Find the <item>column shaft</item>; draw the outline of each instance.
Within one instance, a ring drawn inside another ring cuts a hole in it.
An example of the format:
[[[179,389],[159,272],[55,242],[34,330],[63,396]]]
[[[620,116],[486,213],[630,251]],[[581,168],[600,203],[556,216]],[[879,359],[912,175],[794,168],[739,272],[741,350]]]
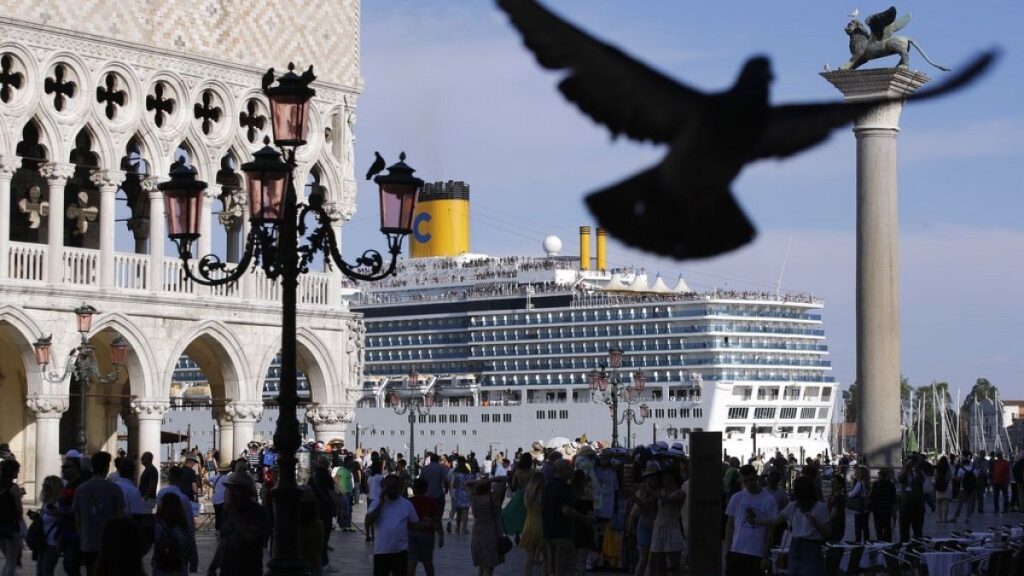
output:
[[[59,284],[63,282],[64,276],[64,262],[63,258],[64,236],[65,202],[64,196],[66,182],[73,176],[75,166],[71,164],[57,163],[46,163],[40,169],[40,173],[47,179],[49,208],[48,221],[47,282],[53,284]]]
[[[20,158],[9,156],[0,156],[0,279],[8,277],[9,273],[10,234],[11,228],[11,183],[18,166],[20,166]]]
[[[149,252],[150,256],[149,267],[148,290],[161,293],[164,289],[164,264],[165,218],[163,193],[156,188],[156,178],[143,180],[143,190],[148,191],[149,205]]]
[[[100,286],[104,288],[113,288],[115,283],[115,235],[116,191],[124,180],[125,176],[123,172],[111,170],[97,170],[92,174],[91,179],[99,188],[100,196],[100,238],[99,245],[100,251],[99,274]]]
[[[219,434],[219,445],[218,447],[220,458],[219,464],[224,465],[229,463],[242,451],[234,449],[234,422],[228,419],[218,420]]]
[[[898,198],[896,152],[898,127],[858,124],[855,130],[857,140],[857,265],[856,285],[857,349],[857,374],[859,406],[859,450],[866,454],[872,466],[896,466],[901,462],[900,393],[899,273]],[[902,103],[883,103],[879,108],[892,107],[897,118]]]
[[[254,419],[235,420],[232,432],[233,436],[233,448],[237,447],[239,452],[247,446],[249,441],[254,438],[254,432],[256,421]]]
[[[35,413],[35,494],[31,495],[34,500],[38,501],[39,492],[46,477],[51,476],[61,477],[60,466],[61,460],[59,448],[61,415],[67,410],[69,404],[67,396],[33,396],[28,398],[26,402],[29,409]]]

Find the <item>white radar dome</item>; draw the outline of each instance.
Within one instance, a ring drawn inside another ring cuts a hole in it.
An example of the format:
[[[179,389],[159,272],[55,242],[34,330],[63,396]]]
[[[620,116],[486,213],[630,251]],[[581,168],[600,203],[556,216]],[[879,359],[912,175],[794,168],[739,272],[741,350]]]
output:
[[[543,241],[543,249],[549,257],[557,256],[562,249],[563,245],[561,240],[557,236],[549,235]]]

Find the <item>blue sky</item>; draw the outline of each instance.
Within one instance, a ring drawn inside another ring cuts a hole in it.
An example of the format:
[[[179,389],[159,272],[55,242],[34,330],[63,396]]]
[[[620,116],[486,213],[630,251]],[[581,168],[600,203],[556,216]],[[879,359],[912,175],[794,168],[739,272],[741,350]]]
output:
[[[658,161],[663,149],[611,138],[557,93],[558,75],[542,71],[494,3],[483,1],[410,1],[364,2],[361,55],[365,90],[358,103],[356,173],[364,173],[377,149],[391,162],[403,148],[420,176],[428,180],[466,180],[472,187],[472,251],[497,255],[540,254],[540,241],[547,233],[561,236],[567,252],[578,252],[577,226],[595,224],[581,201],[586,194]],[[976,5],[908,1],[897,8],[914,16],[902,33],[917,40],[934,61],[956,67],[980,50],[997,44],[1005,51],[997,68],[974,87],[943,99],[905,108],[899,136],[901,256],[901,353],[903,372],[915,386],[941,379],[967,391],[977,377],[986,377],[999,386],[1004,398],[1024,398],[1024,313],[1020,304],[1024,286],[1024,112],[1021,102],[1024,43],[1017,29],[1024,18],[1024,2],[994,1]],[[783,163],[764,162],[748,167],[734,183],[734,192],[760,230],[756,241],[736,253],[704,261],[675,263],[611,244],[609,253],[612,265],[637,265],[673,278],[681,271],[693,288],[774,289],[789,247],[782,289],[816,294],[826,300],[825,318],[836,379],[845,386],[855,380],[855,152],[852,132],[841,129],[823,146]],[[844,27],[851,9],[859,7],[862,18],[889,5],[845,5],[833,2],[772,3],[742,2],[701,3],[660,0],[606,2],[567,0],[547,4],[579,26],[692,87],[714,91],[730,85],[746,57],[759,52],[771,57],[776,78],[772,91],[773,103],[838,99],[838,91],[817,75],[826,63],[835,68],[849,57]],[[373,185],[360,181],[358,214],[344,229],[347,252],[381,246]],[[910,65],[939,80],[942,76],[913,52]]]

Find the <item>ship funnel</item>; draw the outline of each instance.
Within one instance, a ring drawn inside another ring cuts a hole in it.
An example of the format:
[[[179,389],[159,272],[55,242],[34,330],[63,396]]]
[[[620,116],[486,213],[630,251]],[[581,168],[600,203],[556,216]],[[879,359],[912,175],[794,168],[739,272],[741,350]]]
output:
[[[606,246],[607,242],[607,233],[606,229],[598,227],[596,232],[597,236],[596,269],[601,272],[607,271],[607,250]]]
[[[444,182],[425,183],[419,193],[410,241],[409,240],[411,258],[436,257],[450,257],[469,252],[470,226],[469,185],[462,181],[450,181]]]
[[[582,226],[579,228],[580,240],[580,270],[590,270],[590,234],[591,230],[589,226]]]

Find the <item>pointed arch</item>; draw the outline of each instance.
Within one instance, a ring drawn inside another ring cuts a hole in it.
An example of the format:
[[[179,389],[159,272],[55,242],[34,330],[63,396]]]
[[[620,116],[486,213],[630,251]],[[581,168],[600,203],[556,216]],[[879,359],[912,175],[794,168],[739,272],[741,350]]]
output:
[[[97,167],[103,169],[119,169],[118,162],[121,156],[116,150],[108,132],[104,130],[96,130],[93,126],[91,122],[86,122],[75,134],[72,142],[76,141],[80,133],[85,131],[91,139],[91,146],[90,150],[96,157]],[[68,149],[68,155],[60,160],[66,162],[70,162],[70,155],[74,148]]]
[[[43,114],[35,114],[23,124],[19,133],[23,132],[25,127],[30,123],[34,125],[39,136],[38,141],[39,146],[43,149],[47,161],[63,161],[71,151],[66,149],[66,146],[60,136],[60,131],[53,119]]]
[[[341,395],[331,393],[339,379],[329,348],[315,332],[307,328],[301,328],[296,329],[296,367],[303,371],[310,385],[311,401],[322,404],[335,404],[341,402]],[[261,388],[263,379],[269,370],[272,362],[281,349],[281,338],[278,337],[269,351],[258,365]]]
[[[165,374],[172,374],[179,358],[196,341],[218,362],[223,380],[224,396],[238,402],[260,401],[261,396],[262,379],[258,388],[251,385],[254,380],[248,369],[250,364],[243,345],[240,339],[227,324],[217,320],[207,320],[197,324],[180,336],[171,351],[170,357],[166,359]],[[162,398],[169,395],[170,379],[168,378],[165,388],[158,390],[158,397]]]
[[[169,388],[169,372],[161,371],[153,353],[149,337],[125,314],[119,312],[101,313],[93,322],[93,328],[90,338],[108,330],[114,331],[128,342],[130,349],[135,354],[129,354],[127,368],[132,394],[143,398],[155,398],[159,397],[162,381],[166,379]]]
[[[34,348],[31,343],[44,334],[43,328],[22,309],[16,306],[6,304],[0,306],[0,331],[6,332],[17,347],[24,366],[35,366]],[[43,393],[42,382],[39,370],[26,370],[26,392],[29,396]]]
[[[319,175],[320,183],[324,188],[324,194],[325,202],[332,203],[343,202],[344,188],[338,170],[333,166],[331,161],[325,154],[321,154],[321,156],[313,165],[309,171],[316,169]]]

